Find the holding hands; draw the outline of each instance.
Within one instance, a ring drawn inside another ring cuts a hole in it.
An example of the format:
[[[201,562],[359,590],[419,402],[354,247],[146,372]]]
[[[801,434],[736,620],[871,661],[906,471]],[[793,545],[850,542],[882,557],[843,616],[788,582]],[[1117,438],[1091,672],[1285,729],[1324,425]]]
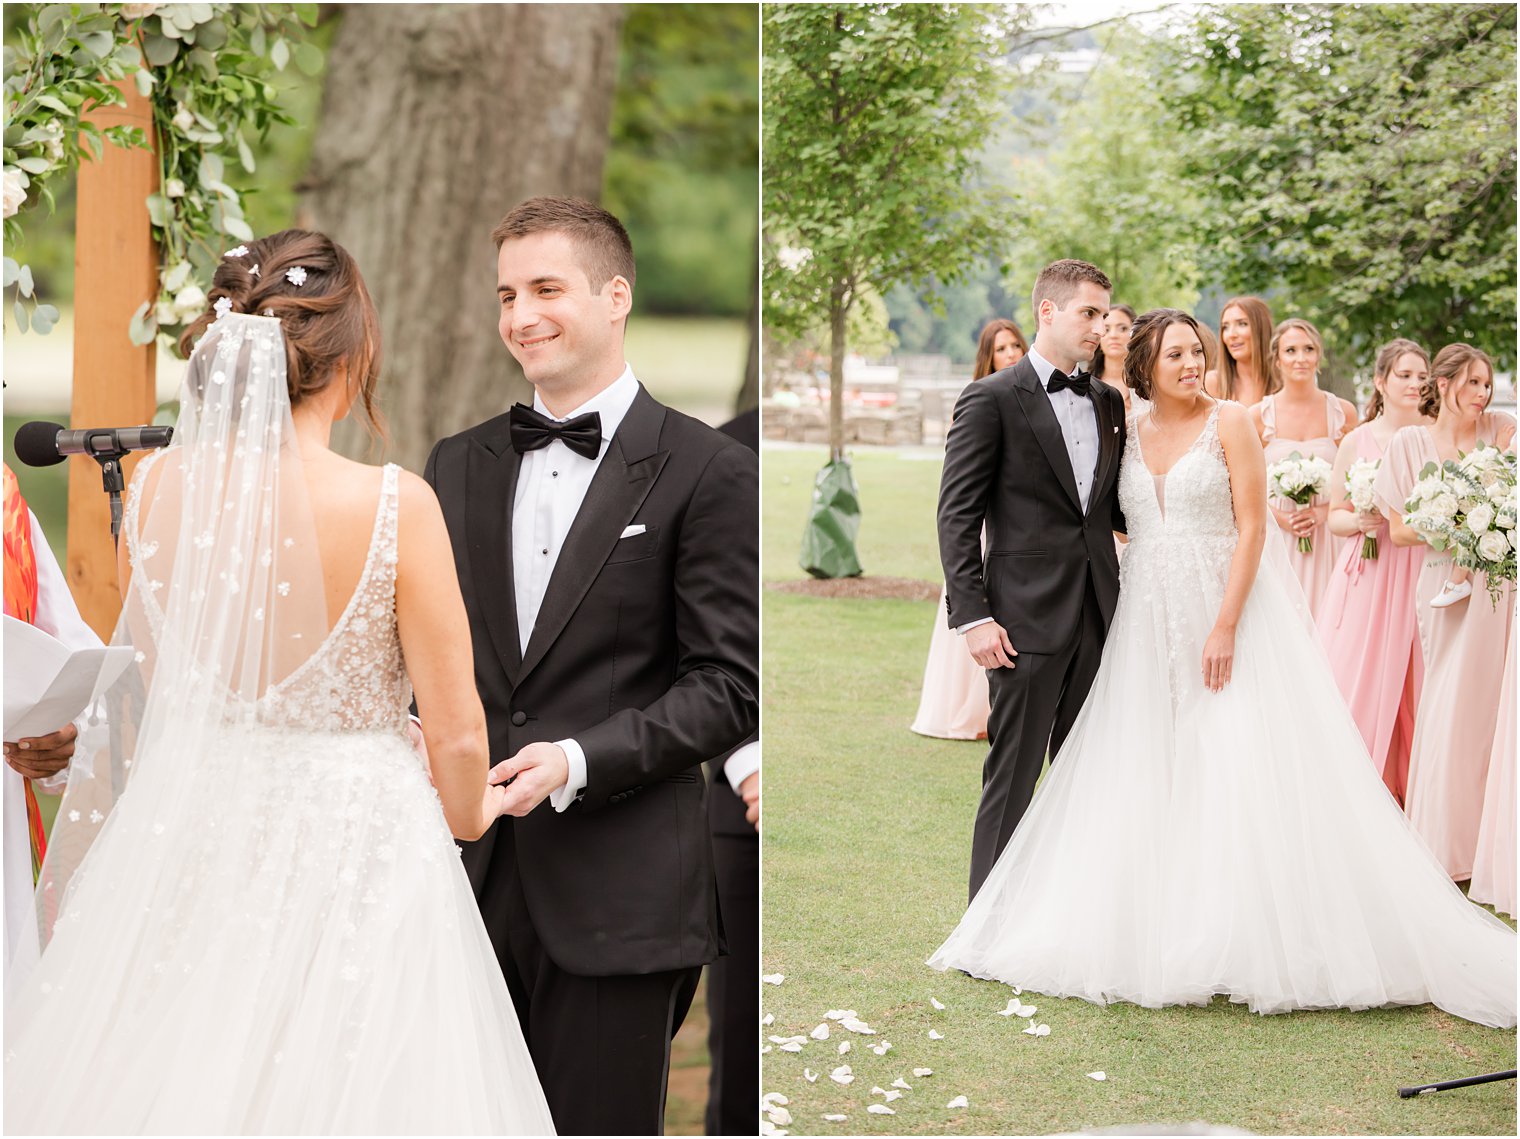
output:
[[[514,756],[493,766],[488,773],[488,793],[498,815],[509,814],[518,817],[527,815],[553,792],[566,784],[569,774],[569,763],[563,749],[555,743],[540,742],[527,745]]]

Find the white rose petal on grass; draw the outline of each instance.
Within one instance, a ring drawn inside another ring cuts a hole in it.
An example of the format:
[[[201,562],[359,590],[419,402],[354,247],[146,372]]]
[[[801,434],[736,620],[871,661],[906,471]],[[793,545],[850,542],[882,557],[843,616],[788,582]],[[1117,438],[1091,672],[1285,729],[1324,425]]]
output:
[[[762,1026],[770,1026],[774,1021],[774,1014],[766,1014],[766,1016],[762,1018],[761,1022]]]
[[[883,1042],[869,1046],[871,1051],[879,1056],[884,1055],[892,1048],[891,1042]]]
[[[911,1086],[901,1077],[899,1077],[893,1081],[891,1086],[897,1088],[904,1090],[912,1090]]]
[[[958,1095],[946,1104],[946,1109],[959,1109],[969,1107],[969,1101],[965,1095]]]
[[[935,997],[931,997],[930,1002],[932,1007],[937,1010],[943,1010],[947,1007]]]
[[[857,1010],[830,1009],[825,1015],[826,1020],[840,1021],[849,1018],[853,1018],[858,1016]]]
[[[781,1052],[799,1053],[803,1047],[801,1043],[794,1041],[779,1045]]]
[[[847,1040],[840,1043],[837,1050],[839,1055],[843,1055],[849,1052],[852,1046],[850,1041]]]
[[[1106,1081],[1106,1073],[1103,1071],[1097,1071],[1093,1072],[1087,1073],[1088,1077],[1096,1081],[1101,1082]]]
[[[808,1034],[812,1039],[818,1041],[822,1041],[828,1039],[830,1035],[830,1030],[827,1023],[821,1023]]]
[[[775,1125],[779,1127],[784,1127],[790,1125],[793,1120],[791,1113],[785,1107],[774,1107],[767,1112],[768,1119]]]
[[[832,1113],[828,1114],[824,1114],[820,1117],[825,1121],[834,1122],[845,1122],[848,1118],[845,1114]]]
[[[784,982],[784,974],[777,973],[762,976],[761,980],[765,983],[778,986]]]
[[[885,1093],[885,1099],[887,1102],[891,1102],[902,1097],[902,1092],[898,1090],[892,1090]]]
[[[814,1072],[810,1069],[804,1068],[803,1078],[810,1083],[816,1082],[819,1077],[818,1073]]]
[[[933,1075],[933,1070],[929,1068],[914,1068],[911,1073],[918,1078],[928,1077]]]
[[[762,1110],[768,1110],[774,1105],[789,1105],[790,1099],[780,1092],[773,1091],[764,1094],[761,1098]]]
[[[872,1104],[867,1109],[868,1113],[879,1115],[896,1115],[895,1110],[882,1104]]]
[[[1034,1036],[1047,1036],[1051,1033],[1048,1024],[1042,1024],[1036,1025],[1032,1019],[1029,1025],[1022,1033]]]
[[[761,1054],[766,1054],[772,1051],[774,1046],[769,1044],[765,1044],[760,1050]]]
[[[884,1096],[887,1094],[885,1089],[879,1086],[873,1086],[869,1094],[873,1095]]]
[[[841,1027],[851,1032],[870,1035],[876,1034],[876,1030],[872,1028],[865,1022],[852,1015],[846,1017],[839,1022]]]
[[[998,1015],[1026,1018],[1033,1017],[1037,1011],[1037,1007],[1022,1004],[1017,998],[1012,998],[1006,1008],[1000,1011]]]
[[[850,1065],[841,1065],[835,1069],[830,1073],[830,1077],[833,1081],[842,1085],[847,1085],[853,1082],[855,1078]]]
[[[940,1040],[944,1039],[944,1035],[936,1030],[931,1029],[928,1033],[929,1040]]]

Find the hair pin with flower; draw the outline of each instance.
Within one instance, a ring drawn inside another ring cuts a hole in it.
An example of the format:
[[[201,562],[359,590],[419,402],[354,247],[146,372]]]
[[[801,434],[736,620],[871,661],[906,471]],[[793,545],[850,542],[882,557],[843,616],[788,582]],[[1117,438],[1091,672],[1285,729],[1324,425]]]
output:
[[[232,301],[227,297],[223,296],[214,303],[213,308],[217,314],[217,318],[219,319],[227,315],[232,309]]]
[[[306,281],[308,276],[307,271],[304,267],[298,265],[288,269],[285,275],[287,280],[292,284],[298,287],[302,286]]]
[[[245,245],[240,244],[222,255],[225,258],[240,258],[247,255],[249,251]]]

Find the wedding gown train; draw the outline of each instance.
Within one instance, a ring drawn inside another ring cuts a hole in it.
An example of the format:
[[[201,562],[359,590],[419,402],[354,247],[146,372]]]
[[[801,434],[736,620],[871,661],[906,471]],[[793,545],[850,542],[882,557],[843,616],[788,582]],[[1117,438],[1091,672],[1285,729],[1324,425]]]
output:
[[[1281,561],[1266,556],[1238,624],[1232,680],[1217,694],[1202,686],[1201,655],[1222,600],[1237,535],[1215,408],[1198,439],[1165,477],[1147,471],[1132,421],[1118,489],[1131,537],[1122,566],[1121,594],[1093,690],[1022,822],[958,926],[928,962],[1051,995],[1153,1006],[1205,1003],[1220,993],[1259,1012],[1433,1003],[1462,1018],[1497,1027],[1515,1026],[1515,932],[1458,892],[1383,785],[1313,635],[1302,593]]]
[[[10,1133],[552,1134],[553,1126],[504,981],[434,790],[406,734],[410,694],[394,616],[398,468],[387,467],[366,566],[346,610],[319,649],[188,766],[142,763],[102,828],[65,898],[52,941],[33,975],[10,1000],[6,1017],[5,1124]],[[134,589],[149,572],[135,562]]]

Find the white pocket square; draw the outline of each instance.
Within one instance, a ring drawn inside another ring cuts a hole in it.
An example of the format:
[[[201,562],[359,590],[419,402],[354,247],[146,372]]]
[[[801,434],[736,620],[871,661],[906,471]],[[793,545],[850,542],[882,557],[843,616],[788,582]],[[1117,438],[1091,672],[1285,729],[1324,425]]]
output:
[[[1118,433],[1119,429],[1117,426],[1113,426],[1113,433]]]
[[[619,540],[630,537],[640,535],[646,531],[646,526],[642,524],[634,524],[626,527],[619,536]]]

